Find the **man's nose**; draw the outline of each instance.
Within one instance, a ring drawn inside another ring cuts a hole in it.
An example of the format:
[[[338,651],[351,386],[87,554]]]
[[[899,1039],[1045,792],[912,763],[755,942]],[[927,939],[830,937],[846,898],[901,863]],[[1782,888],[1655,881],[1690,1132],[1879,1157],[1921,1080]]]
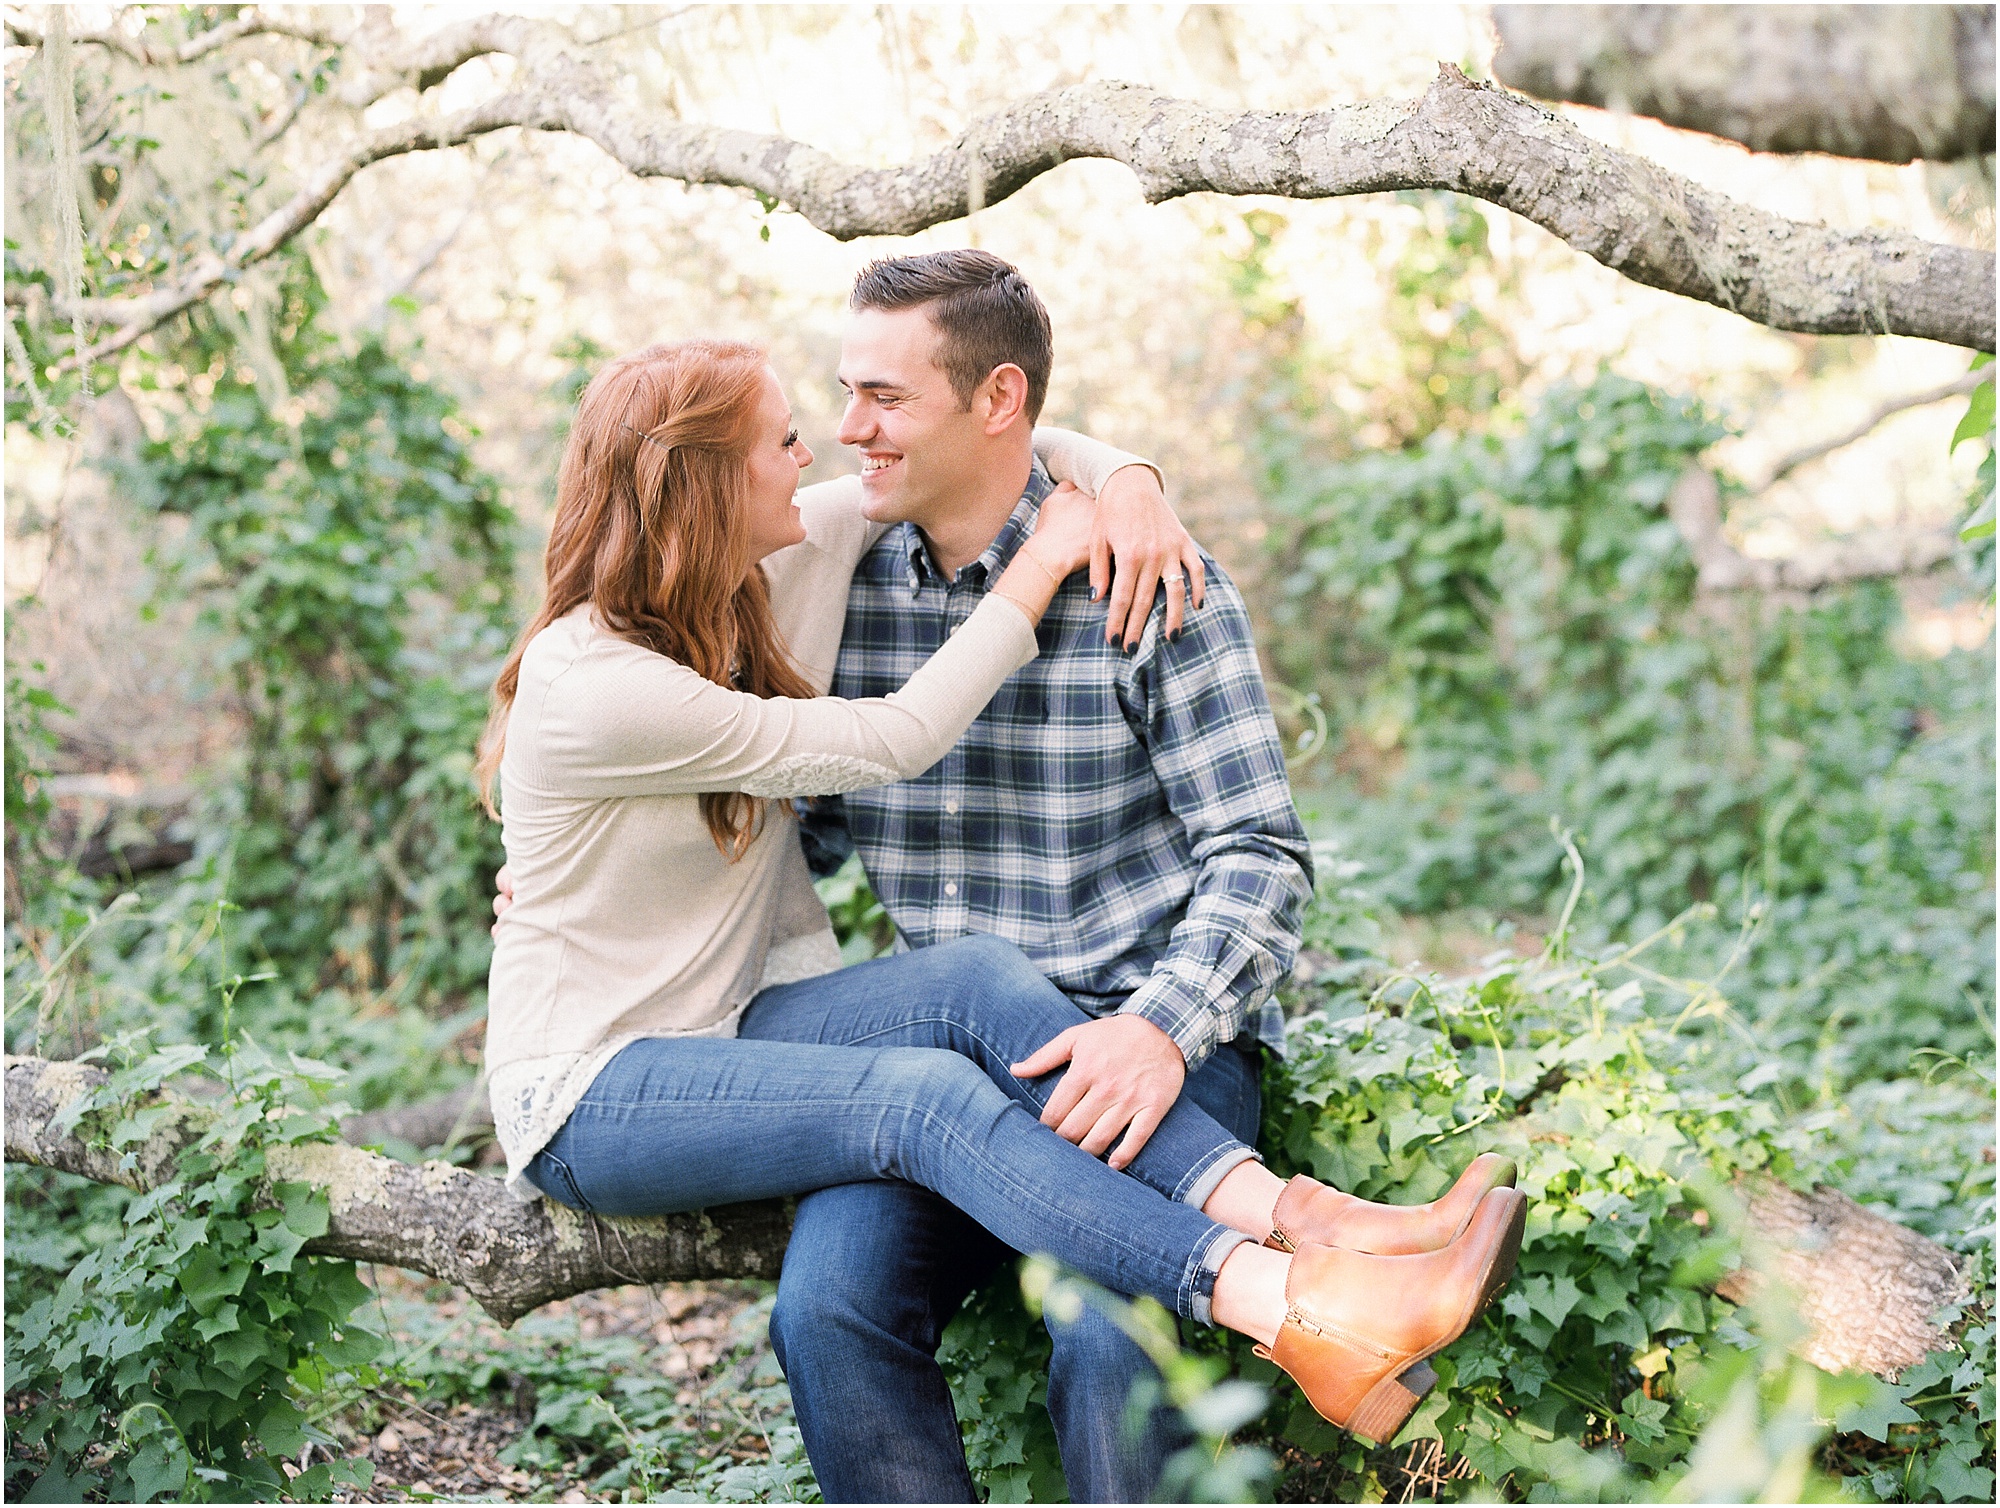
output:
[[[873,425],[867,416],[866,406],[858,396],[850,396],[844,409],[837,435],[840,444],[850,446],[859,445],[873,435]]]

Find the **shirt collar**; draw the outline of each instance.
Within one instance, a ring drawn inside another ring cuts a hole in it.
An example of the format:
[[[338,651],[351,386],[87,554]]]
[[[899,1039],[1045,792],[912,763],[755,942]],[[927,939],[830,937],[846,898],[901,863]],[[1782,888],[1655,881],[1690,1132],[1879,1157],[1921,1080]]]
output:
[[[1012,513],[988,547],[959,573],[962,578],[986,582],[996,579],[1032,532],[1039,517],[1040,506],[1055,485],[1038,456],[1033,461],[1029,479]],[[942,582],[919,529],[907,521],[896,526],[904,532],[901,547],[907,562],[907,581],[913,593],[926,582]]]

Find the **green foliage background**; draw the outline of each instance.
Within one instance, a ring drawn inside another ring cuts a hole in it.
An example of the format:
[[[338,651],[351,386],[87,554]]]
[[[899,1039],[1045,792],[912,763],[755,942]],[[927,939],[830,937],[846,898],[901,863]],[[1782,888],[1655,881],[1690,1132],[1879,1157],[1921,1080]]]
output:
[[[1441,1361],[1442,1382],[1394,1450],[1366,1451],[1318,1422],[1247,1350],[1188,1334],[1179,1393],[1214,1467],[1177,1476],[1186,1492],[1558,1498],[1828,1494],[1871,1500],[1990,1500],[1993,1483],[1993,670],[1991,646],[1931,660],[1904,652],[1894,589],[1860,584],[1798,604],[1706,603],[1664,503],[1679,472],[1728,428],[1727,415],[1606,373],[1523,400],[1520,371],[1467,288],[1486,224],[1476,211],[1425,199],[1426,227],[1395,264],[1403,363],[1376,397],[1396,443],[1364,448],[1326,397],[1330,374],[1265,264],[1284,222],[1255,211],[1247,250],[1217,268],[1263,358],[1252,433],[1273,546],[1267,647],[1282,679],[1328,713],[1332,753],[1300,777],[1327,874],[1292,1003],[1294,1052],[1267,1075],[1267,1156],[1373,1197],[1428,1198],[1481,1146],[1512,1151],[1537,1202],[1520,1275],[1502,1302]],[[525,605],[515,581],[529,544],[478,466],[449,392],[415,375],[416,343],[396,326],[335,340],[306,263],[292,263],[259,376],[232,327],[196,313],[146,360],[168,426],[116,478],[154,534],[159,600],[201,606],[201,654],[224,670],[247,734],[203,796],[194,861],[137,885],[83,879],[59,841],[45,786],[64,716],[42,669],[9,661],[7,1046],[59,1057],[101,1048],[120,1070],[89,1125],[113,1145],[144,1132],[143,1091],[174,1073],[221,1072],[221,1131],[151,1198],[8,1170],[9,1489],[52,1497],[85,1487],[117,1498],[324,1495],[336,1478],[282,1469],[311,1440],[324,1451],[382,1384],[471,1399],[527,1376],[540,1400],[513,1460],[584,1467],[606,1493],[772,1499],[814,1494],[751,1310],[727,1396],[760,1420],[764,1464],[738,1464],[636,1355],[552,1328],[482,1355],[439,1340],[419,1356],[373,1355],[351,1271],[295,1255],[323,1213],[306,1196],[256,1193],[266,1147],[330,1134],[333,1087],[359,1108],[422,1097],[473,1075],[497,834],[473,805],[469,766],[492,674]],[[1737,1310],[1710,1293],[1738,1235],[1728,1179],[1741,1172],[1834,1183],[1960,1252],[1973,1288],[1948,1349],[1893,1383],[1820,1377],[1787,1356],[1783,1309]],[[944,1349],[974,1469],[994,1501],[1054,1500],[1063,1486],[1042,1398],[1047,1340],[1011,1273],[966,1306]],[[1489,932],[1491,956],[1451,979],[1391,957],[1408,916]],[[855,871],[824,887],[851,959],[886,941],[881,909]],[[1962,590],[1991,591],[1990,455],[1967,530]],[[1411,1465],[1425,1439],[1471,1472],[1438,1483]],[[1259,1413],[1217,1384],[1224,1372],[1269,1387]],[[234,1394],[203,1366],[219,1346],[241,1362]]]

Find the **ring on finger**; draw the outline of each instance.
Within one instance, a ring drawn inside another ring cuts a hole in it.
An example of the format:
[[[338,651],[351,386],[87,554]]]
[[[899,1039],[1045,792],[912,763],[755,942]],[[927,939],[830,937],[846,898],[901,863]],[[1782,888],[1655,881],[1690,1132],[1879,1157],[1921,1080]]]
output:
[[[1164,575],[1161,579],[1164,584],[1171,586],[1184,584],[1185,578],[1182,573],[1176,573],[1169,575]]]

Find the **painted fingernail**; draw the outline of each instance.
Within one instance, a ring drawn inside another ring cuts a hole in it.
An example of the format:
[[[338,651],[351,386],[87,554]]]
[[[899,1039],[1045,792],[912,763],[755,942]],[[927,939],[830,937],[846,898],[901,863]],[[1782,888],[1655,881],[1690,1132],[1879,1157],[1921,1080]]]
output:
[[[1184,630],[1180,628],[1176,628],[1169,636],[1169,643],[1178,643],[1182,637]]]
[[[1102,594],[1102,590],[1098,587],[1093,585],[1090,591],[1090,601],[1095,602],[1101,598]]]

